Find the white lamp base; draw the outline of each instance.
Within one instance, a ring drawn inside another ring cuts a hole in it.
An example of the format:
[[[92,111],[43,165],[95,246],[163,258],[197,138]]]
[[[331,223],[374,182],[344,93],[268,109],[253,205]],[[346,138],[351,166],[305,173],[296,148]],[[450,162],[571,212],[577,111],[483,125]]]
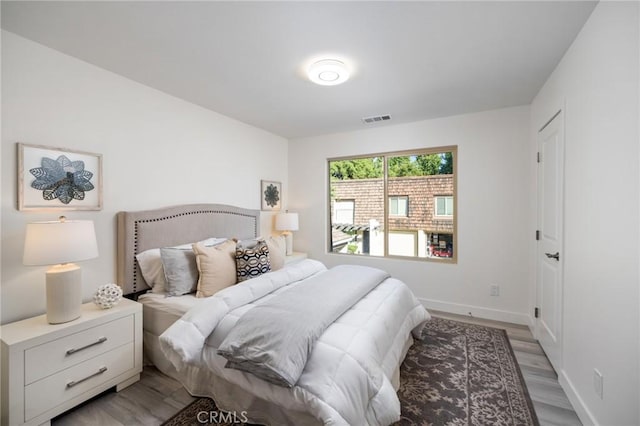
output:
[[[47,321],[51,324],[56,324],[68,322],[79,318],[81,314],[82,296],[81,271],[80,267],[71,263],[70,264],[58,265],[54,266],[47,271],[46,276],[47,312]]]
[[[286,255],[288,256],[292,255],[293,251],[293,242],[292,233],[289,231],[285,231],[281,234],[285,237],[286,251]]]

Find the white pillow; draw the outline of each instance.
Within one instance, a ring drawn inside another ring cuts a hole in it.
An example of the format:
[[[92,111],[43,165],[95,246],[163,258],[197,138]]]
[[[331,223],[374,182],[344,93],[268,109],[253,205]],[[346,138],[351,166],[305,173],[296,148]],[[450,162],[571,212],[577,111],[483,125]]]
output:
[[[161,293],[166,291],[166,281],[164,276],[164,272],[161,259],[160,248],[156,249],[150,249],[136,255],[136,259],[138,263],[141,273],[148,285],[152,287],[152,293]]]
[[[166,293],[166,281],[160,252],[160,248],[156,248],[145,251],[136,255],[136,258],[142,275],[149,286],[152,287],[151,293]],[[227,240],[226,238],[218,238],[213,237],[198,242],[205,246],[213,246],[221,243]],[[192,243],[171,247],[170,248],[185,250],[192,250]]]

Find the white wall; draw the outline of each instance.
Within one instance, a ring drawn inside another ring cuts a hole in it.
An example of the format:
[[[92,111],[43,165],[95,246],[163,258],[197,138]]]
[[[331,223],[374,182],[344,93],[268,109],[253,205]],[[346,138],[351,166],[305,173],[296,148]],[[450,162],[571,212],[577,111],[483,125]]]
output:
[[[563,371],[559,372],[561,382],[584,424],[619,425],[640,425],[638,414],[639,388],[639,270],[639,163],[638,98],[639,56],[638,4],[634,2],[619,3],[601,2],[597,7],[571,47],[532,104],[532,130],[540,128],[557,106],[565,103],[565,150],[564,320]],[[599,399],[593,388],[593,368],[597,368],[604,376],[604,400]]]
[[[89,300],[98,285],[115,281],[116,231],[115,216],[118,211],[146,209],[191,202],[215,202],[259,209],[260,179],[278,180],[287,188],[287,140],[170,96],[7,32],[2,32],[2,210],[1,322],[5,323],[42,313],[45,309],[44,274],[46,267],[26,267],[21,264],[25,226],[30,221],[56,219],[57,212],[19,212],[16,208],[16,142],[71,148],[104,154],[104,210],[97,212],[68,212],[65,216],[75,219],[89,219],[95,222],[100,254],[98,259],[82,262],[85,300]],[[271,216],[263,215],[263,232],[269,232]]]
[[[2,282],[2,261],[1,263],[2,255],[2,246],[1,241],[3,241],[3,234],[1,225],[2,221],[2,210],[0,207],[0,322],[1,324],[2,312],[1,294]],[[1,82],[2,78],[2,65],[3,61],[1,53],[0,56],[0,101],[2,97],[2,86]],[[0,148],[0,185],[2,178],[2,161],[1,145]],[[2,102],[0,102],[0,132],[2,127]],[[3,33],[0,29],[0,48],[3,38]],[[1,13],[2,7],[0,7],[0,21],[1,19]],[[0,140],[1,142],[1,135]]]
[[[391,126],[380,127],[354,132],[292,140],[289,149],[290,208],[300,213],[300,230],[294,233],[294,249],[308,252],[313,257],[331,265],[342,263],[356,263],[380,267],[405,281],[428,307],[463,313],[471,311],[474,315],[528,324],[528,281],[532,275],[530,267],[531,212],[533,208],[528,192],[534,162],[529,149],[529,108],[525,106]],[[458,265],[424,261],[358,257],[327,253],[328,194],[327,158],[343,156],[442,146],[458,144]],[[500,297],[489,296],[489,284],[499,284]]]

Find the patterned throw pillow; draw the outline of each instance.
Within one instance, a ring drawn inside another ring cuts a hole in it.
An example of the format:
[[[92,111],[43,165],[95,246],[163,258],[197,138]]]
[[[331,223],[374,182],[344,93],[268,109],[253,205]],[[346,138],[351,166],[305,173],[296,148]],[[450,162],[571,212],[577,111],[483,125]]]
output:
[[[259,240],[242,241],[237,244],[236,249],[236,265],[237,281],[240,282],[256,277],[271,270],[269,255],[269,247],[263,239]]]

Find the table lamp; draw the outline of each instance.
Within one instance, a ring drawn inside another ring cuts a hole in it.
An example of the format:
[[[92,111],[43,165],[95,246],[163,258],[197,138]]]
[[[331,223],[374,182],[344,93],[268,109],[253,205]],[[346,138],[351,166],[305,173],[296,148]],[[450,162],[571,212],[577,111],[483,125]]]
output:
[[[281,234],[285,236],[286,246],[286,255],[289,256],[293,254],[292,245],[292,231],[298,231],[298,214],[286,212],[287,213],[281,213],[276,216],[276,230],[285,231]]]
[[[23,260],[24,265],[53,265],[46,273],[47,314],[47,321],[52,324],[65,323],[79,318],[81,314],[82,292],[81,268],[73,263],[98,257],[98,250],[93,221],[73,221],[61,216],[59,221],[37,222],[27,224]]]

